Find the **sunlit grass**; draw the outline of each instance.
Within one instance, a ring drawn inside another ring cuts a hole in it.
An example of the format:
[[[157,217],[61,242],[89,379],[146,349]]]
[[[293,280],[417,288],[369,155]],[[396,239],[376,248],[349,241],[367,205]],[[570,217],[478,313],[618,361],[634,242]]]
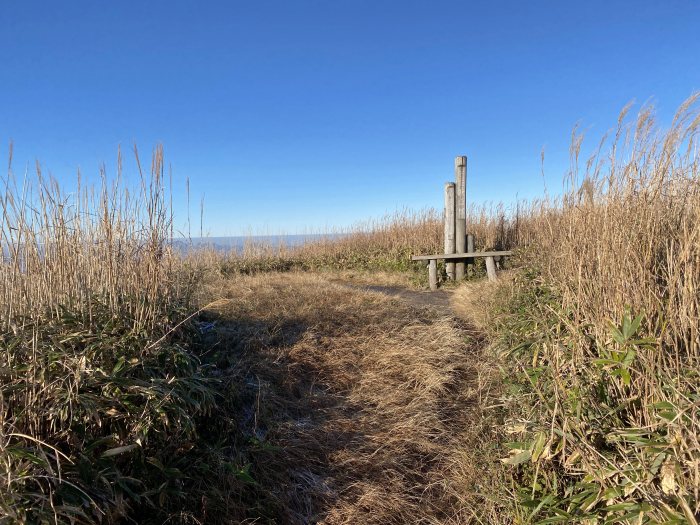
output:
[[[309,276],[279,276],[291,272],[380,272],[425,279],[425,266],[409,261],[412,254],[442,253],[442,212],[404,210],[298,247],[248,244],[241,254],[192,251],[182,258],[172,251],[173,221],[163,174],[162,151],[155,151],[150,172],[141,176],[138,189],[108,182],[68,194],[38,169],[32,178],[3,177],[0,203],[0,454],[0,519],[12,523],[115,523],[128,517],[143,522],[223,520],[229,512],[272,519],[283,514],[274,487],[265,493],[251,474],[248,451],[263,445],[242,435],[234,415],[241,371],[227,349],[209,347],[194,323],[198,305],[217,299],[217,287],[202,289],[201,282],[229,282],[230,311],[241,317],[266,317],[276,346],[277,318],[318,315],[319,293]],[[478,522],[480,509],[504,523],[695,523],[700,512],[700,164],[696,147],[700,117],[694,97],[681,108],[669,131],[660,131],[649,107],[630,121],[625,110],[617,127],[589,159],[581,159],[581,139],[574,135],[571,174],[563,196],[508,208],[470,209],[466,229],[475,236],[476,249],[517,249],[517,268],[498,287],[476,282],[455,292],[456,311],[467,318],[480,342],[485,332],[501,354],[502,385],[478,378],[475,396],[484,403],[475,432],[463,434],[474,449],[455,453],[447,470],[454,479],[471,479],[480,468],[487,483],[475,483],[472,495],[451,484],[448,492],[460,511],[444,522]],[[393,361],[385,363],[363,331],[360,317],[340,359],[362,339],[362,360],[388,370],[405,356],[427,366],[417,348],[381,348]],[[445,322],[429,321],[449,335],[450,360],[488,359],[481,346],[464,353]],[[371,404],[393,399],[381,381],[364,385],[360,398]],[[286,292],[285,313],[274,313],[277,297],[267,277],[300,289]],[[432,446],[428,435],[411,444],[411,433],[387,435],[387,441],[401,437],[401,446]],[[398,500],[380,502],[384,510],[406,515]],[[263,345],[262,334],[246,333],[240,344]],[[336,305],[344,317],[361,316],[348,305]],[[429,330],[405,341],[433,341]],[[437,382],[448,404],[450,381]],[[400,325],[413,330],[407,310]],[[326,336],[320,323],[315,343]],[[339,298],[352,295],[330,287]],[[492,457],[501,439],[502,454]],[[337,370],[346,375],[352,363]],[[359,509],[343,507],[349,516]],[[334,318],[321,318],[337,328]]]
[[[572,147],[572,168],[569,189],[559,202],[539,203],[539,212],[529,217],[530,242],[521,260],[523,268],[515,282],[511,299],[495,318],[495,334],[516,383],[505,401],[510,408],[507,439],[512,452],[504,460],[514,472],[515,494],[529,523],[695,523],[700,512],[699,486],[700,442],[700,161],[696,148],[700,119],[695,96],[680,108],[671,128],[663,133],[657,128],[652,108],[643,108],[636,119],[628,123],[624,111],[610,139],[587,161],[579,161],[581,139],[575,136]]]

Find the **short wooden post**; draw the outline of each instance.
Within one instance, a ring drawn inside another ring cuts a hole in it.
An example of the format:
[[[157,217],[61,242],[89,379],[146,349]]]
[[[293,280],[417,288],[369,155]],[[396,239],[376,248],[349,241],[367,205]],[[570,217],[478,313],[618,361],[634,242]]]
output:
[[[437,271],[437,262],[435,259],[431,259],[428,266],[429,280],[429,285],[431,290],[437,290],[438,286]]]
[[[455,253],[456,244],[455,243],[455,183],[449,182],[445,184],[445,217],[444,240],[444,246],[445,254],[451,254]],[[455,280],[455,263],[447,261],[446,264],[447,277],[451,280]]]
[[[474,236],[471,234],[467,234],[467,253],[474,253]],[[470,276],[473,274],[474,269],[475,259],[474,258],[470,258],[466,261],[468,265],[468,272]]]
[[[494,257],[490,256],[485,258],[486,267],[488,279],[491,281],[497,281],[496,268]]]
[[[456,253],[464,253],[466,250],[466,180],[467,156],[459,156],[455,158],[455,177],[456,181],[455,198],[455,223]],[[459,281],[465,278],[465,261],[456,262],[455,269],[455,279]]]

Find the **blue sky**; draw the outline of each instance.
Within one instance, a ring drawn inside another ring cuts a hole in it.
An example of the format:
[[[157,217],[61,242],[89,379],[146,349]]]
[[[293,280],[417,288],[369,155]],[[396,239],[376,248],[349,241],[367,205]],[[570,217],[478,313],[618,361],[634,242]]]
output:
[[[79,165],[85,175],[95,177],[101,162],[113,169],[117,147],[137,143],[144,154],[162,142],[174,174],[176,210],[180,226],[185,223],[185,179],[190,177],[194,218],[202,194],[205,201],[205,229],[214,235],[313,231],[350,223],[405,207],[441,206],[442,183],[452,177],[453,157],[469,155],[468,201],[505,201],[542,194],[539,151],[546,150],[545,175],[550,191],[558,189],[567,165],[570,130],[577,121],[595,137],[614,125],[618,111],[627,101],[656,101],[661,118],[668,120],[676,107],[700,85],[700,1],[475,1],[471,2],[355,0],[295,1],[37,1],[4,2],[0,11],[0,144],[14,143],[16,173],[38,158],[45,169],[69,186]]]

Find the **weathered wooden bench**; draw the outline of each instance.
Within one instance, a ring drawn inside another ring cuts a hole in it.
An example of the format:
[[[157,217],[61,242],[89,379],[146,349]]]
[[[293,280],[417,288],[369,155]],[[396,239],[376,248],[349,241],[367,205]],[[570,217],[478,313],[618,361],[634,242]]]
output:
[[[436,290],[438,285],[437,268],[437,260],[443,259],[446,260],[465,260],[480,257],[485,257],[488,279],[492,281],[497,281],[496,270],[496,261],[503,257],[512,255],[512,251],[491,251],[487,252],[473,252],[412,256],[410,260],[417,261],[429,261],[428,267],[429,273],[430,290]]]

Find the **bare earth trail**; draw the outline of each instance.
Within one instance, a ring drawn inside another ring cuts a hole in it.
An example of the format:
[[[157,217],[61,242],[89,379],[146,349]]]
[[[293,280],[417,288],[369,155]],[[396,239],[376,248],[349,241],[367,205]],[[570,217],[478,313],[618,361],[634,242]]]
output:
[[[232,416],[240,433],[236,461],[251,479],[240,486],[238,496],[247,508],[245,515],[231,516],[231,523],[350,524],[449,524],[477,522],[471,510],[476,504],[475,487],[480,481],[472,460],[474,440],[478,438],[482,370],[478,358],[481,343],[477,333],[452,316],[449,292],[426,293],[394,287],[350,285],[307,274],[279,274],[256,277],[243,277],[217,284],[212,292],[231,300],[228,305],[207,312],[217,328],[210,334],[212,348],[230,363],[226,379],[242,386],[232,403]]]
[[[451,298],[453,294],[452,290],[440,289],[436,291],[420,290],[416,290],[401,286],[371,285],[361,285],[339,280],[334,282],[366,291],[382,293],[390,297],[402,300],[418,308],[424,307],[433,308],[442,315],[451,316],[455,315],[451,302]]]

